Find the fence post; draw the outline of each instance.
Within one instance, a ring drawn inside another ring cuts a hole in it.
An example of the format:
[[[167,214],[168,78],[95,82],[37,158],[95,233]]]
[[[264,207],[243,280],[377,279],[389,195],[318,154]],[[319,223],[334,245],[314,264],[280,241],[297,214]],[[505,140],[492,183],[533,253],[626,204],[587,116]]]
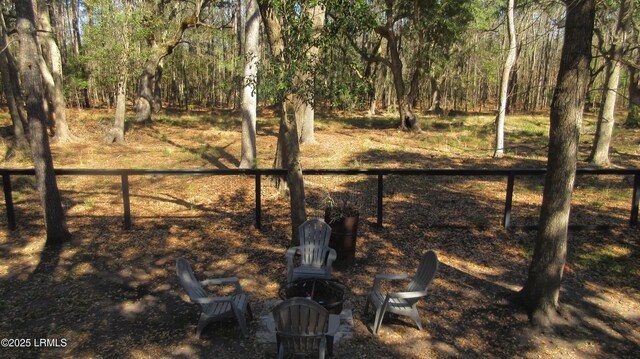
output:
[[[377,187],[377,227],[378,229],[382,229],[383,225],[383,174],[379,173],[381,174],[378,174]]]
[[[255,178],[255,219],[256,221],[255,226],[257,229],[261,229],[261,177],[260,173],[256,173]]]
[[[505,205],[503,220],[503,225],[505,229],[509,229],[510,225],[511,217],[512,201],[514,184],[514,180],[515,176],[513,172],[509,172],[507,186]]]
[[[124,214],[124,229],[130,229],[131,227],[130,203],[128,175],[121,175],[122,187],[123,198]]]
[[[638,226],[638,216],[640,201],[640,173],[636,173],[634,176],[634,182],[632,198],[632,204],[630,220],[630,226]]]
[[[6,209],[7,213],[7,218],[9,229],[13,230],[17,227],[16,222],[13,203],[12,196],[12,190],[11,181],[9,173],[3,173],[2,175]]]

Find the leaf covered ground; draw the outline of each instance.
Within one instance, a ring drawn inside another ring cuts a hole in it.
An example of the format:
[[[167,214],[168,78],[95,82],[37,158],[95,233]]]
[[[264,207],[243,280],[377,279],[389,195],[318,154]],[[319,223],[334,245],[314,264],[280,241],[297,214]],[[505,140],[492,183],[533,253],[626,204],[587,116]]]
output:
[[[348,297],[354,312],[355,338],[339,343],[338,357],[636,357],[640,347],[640,229],[628,227],[632,178],[618,176],[578,177],[572,212],[572,224],[611,224],[610,230],[570,232],[567,264],[561,298],[563,322],[551,331],[533,331],[524,312],[507,299],[524,282],[536,232],[520,230],[507,231],[500,227],[507,179],[498,177],[385,177],[384,229],[375,229],[375,177],[306,176],[307,215],[322,216],[327,195],[357,198],[362,208],[355,266],[334,273],[349,289]],[[284,254],[290,242],[289,202],[264,180],[262,184],[262,230],[254,229],[254,181],[252,177],[184,176],[143,176],[130,178],[133,225],[129,231],[122,228],[122,199],[119,177],[64,176],[58,178],[73,240],[58,248],[45,248],[43,224],[32,177],[12,176],[18,228],[9,232],[4,215],[0,220],[0,337],[66,339],[66,347],[0,348],[0,357],[274,357],[275,349],[258,343],[253,337],[244,341],[233,321],[210,325],[200,340],[194,337],[198,309],[188,302],[175,277],[175,257],[182,256],[190,260],[198,277],[239,276],[256,314],[264,310],[264,302],[276,298],[287,273]],[[331,114],[317,120],[316,144],[302,146],[303,168],[462,168],[545,167],[547,122],[544,116],[514,118],[507,126],[508,155],[500,160],[490,159],[491,117],[477,116],[454,118],[423,118],[424,134],[398,133],[394,117],[362,117]],[[240,151],[240,125],[237,117],[223,112],[159,115],[151,125],[129,127],[125,146],[104,146],[100,141],[112,118],[107,111],[70,111],[71,125],[80,142],[53,146],[56,168],[236,168]],[[422,251],[436,249],[442,262],[428,298],[418,305],[426,328],[420,332],[406,318],[394,317],[385,320],[377,339],[369,333],[373,317],[362,312],[375,273],[415,271]],[[513,224],[534,225],[541,200],[542,178],[516,178]],[[639,130],[618,130],[612,152],[614,167],[640,167]],[[258,123],[259,167],[270,168],[275,150],[276,120],[267,117]],[[587,118],[581,142],[581,159],[587,156],[594,120]],[[18,154],[4,162],[3,167],[30,167],[29,160]],[[8,125],[5,114],[2,121],[6,149]]]

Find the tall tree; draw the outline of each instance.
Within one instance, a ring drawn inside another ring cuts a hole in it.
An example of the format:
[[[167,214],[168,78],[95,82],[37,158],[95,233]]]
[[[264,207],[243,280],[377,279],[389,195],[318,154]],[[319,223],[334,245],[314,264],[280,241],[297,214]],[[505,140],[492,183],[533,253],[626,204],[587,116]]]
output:
[[[0,47],[3,49],[0,53],[0,70],[2,77],[3,89],[8,106],[11,118],[15,141],[15,146],[20,150],[27,150],[29,146],[26,132],[28,125],[26,114],[24,113],[22,93],[20,91],[17,66],[13,55],[9,46],[9,39],[3,13],[0,13]]]
[[[590,76],[591,44],[595,14],[595,0],[566,0],[566,25],[558,78],[551,108],[548,159],[540,218],[534,251],[526,282],[516,298],[522,302],[528,311],[531,320],[535,325],[546,326],[552,325],[559,303],[559,296],[566,257],[568,225],[571,200],[576,170],[578,143],[586,92]]]
[[[325,21],[326,8],[324,4],[316,2],[314,6],[310,6],[307,10],[307,15],[310,19],[312,24],[312,30],[311,42],[307,51],[307,55],[309,59],[308,65],[309,71],[302,71],[298,74],[300,82],[304,84],[308,89],[306,99],[305,96],[294,95],[295,114],[300,142],[302,144],[308,144],[315,143],[314,129],[315,125],[315,113],[313,101],[314,85],[316,69],[319,59],[320,46],[318,44]]]
[[[260,13],[256,0],[248,0],[246,8],[246,18],[244,50],[245,61],[244,68],[244,83],[242,95],[242,124],[241,157],[240,168],[252,168],[256,167],[256,134],[257,90],[256,92],[258,58],[260,50],[259,42]]]
[[[592,150],[588,160],[592,165],[605,165],[610,163],[609,154],[609,150],[612,137],[615,117],[615,107],[622,64],[622,60],[626,41],[631,31],[634,0],[621,0],[618,16],[618,20],[614,29],[611,44],[607,50],[601,49],[604,53],[606,60],[605,80],[602,95],[603,100],[599,112],[598,120]]]
[[[507,57],[505,60],[500,88],[499,108],[496,120],[496,133],[494,157],[501,158],[504,154],[504,131],[507,106],[507,100],[510,74],[514,64],[515,64],[517,52],[516,32],[514,19],[515,5],[515,0],[507,0],[507,23],[509,42],[509,48]]]
[[[31,139],[30,141],[38,190],[43,208],[47,235],[47,244],[56,244],[68,240],[71,236],[68,230],[55,175],[46,126],[46,115],[43,100],[41,71],[39,67],[45,64],[37,44],[34,8],[31,0],[16,1],[17,30],[19,45],[18,61],[23,85]]]
[[[289,188],[293,244],[299,243],[298,227],[306,220],[305,196],[297,128],[294,113],[295,109],[292,93],[292,82],[289,74],[297,73],[296,67],[304,56],[300,56],[299,49],[286,46],[295,46],[295,41],[284,42],[293,38],[289,37],[285,34],[295,35],[296,31],[292,28],[284,28],[281,19],[278,15],[277,9],[285,12],[295,10],[279,7],[271,0],[257,0],[273,58],[279,68],[277,81],[280,89],[276,99],[280,112],[278,143],[278,153],[275,160],[280,159],[282,165],[287,171],[287,184]]]
[[[167,24],[161,21],[172,21],[172,17],[179,16],[176,12],[177,6],[173,8],[169,12],[169,18],[164,19],[167,2],[162,1],[154,2],[152,14],[149,17],[148,21],[149,25],[147,41],[150,47],[148,56],[142,68],[142,72],[138,78],[136,104],[136,113],[134,121],[139,123],[151,121],[152,107],[154,100],[154,84],[161,79],[156,79],[156,74],[161,60],[168,55],[172,53],[176,46],[182,42],[184,32],[188,29],[201,25],[200,18],[201,11],[209,4],[209,0],[198,0],[193,3],[191,10],[181,18],[180,22],[176,25],[171,24],[167,28]]]
[[[64,94],[63,76],[62,67],[62,57],[58,46],[53,35],[53,30],[51,25],[49,8],[52,4],[51,0],[41,0],[35,5],[38,12],[38,39],[46,66],[40,66],[46,90],[45,93],[53,113],[53,121],[55,125],[54,134],[52,141],[62,143],[71,141],[73,138],[68,126],[66,116],[66,100]]]

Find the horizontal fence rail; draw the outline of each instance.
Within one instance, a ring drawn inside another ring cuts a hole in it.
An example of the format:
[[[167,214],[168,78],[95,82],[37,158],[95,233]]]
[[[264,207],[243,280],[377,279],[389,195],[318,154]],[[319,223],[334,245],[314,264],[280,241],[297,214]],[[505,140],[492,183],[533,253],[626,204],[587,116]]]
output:
[[[331,175],[346,176],[361,175],[377,177],[377,228],[383,228],[383,194],[384,176],[392,175],[403,176],[452,176],[475,177],[498,176],[507,178],[506,198],[502,223],[505,229],[511,228],[511,213],[515,176],[524,176],[545,175],[546,168],[509,169],[504,168],[494,169],[406,169],[373,168],[369,169],[309,169],[303,170],[303,175]],[[129,176],[139,176],[158,175],[169,176],[173,175],[212,176],[232,176],[243,175],[255,177],[255,227],[261,229],[261,176],[283,176],[287,174],[287,170],[283,169],[55,169],[56,176],[120,176],[123,201],[124,227],[129,230],[132,223],[131,216],[129,182]],[[581,175],[618,175],[623,176],[634,175],[629,225],[638,226],[638,211],[640,203],[640,168],[578,168],[576,174]],[[2,177],[7,219],[9,229],[15,229],[17,224],[13,205],[11,175],[35,176],[35,169],[0,169]],[[594,229],[600,226],[587,226]]]

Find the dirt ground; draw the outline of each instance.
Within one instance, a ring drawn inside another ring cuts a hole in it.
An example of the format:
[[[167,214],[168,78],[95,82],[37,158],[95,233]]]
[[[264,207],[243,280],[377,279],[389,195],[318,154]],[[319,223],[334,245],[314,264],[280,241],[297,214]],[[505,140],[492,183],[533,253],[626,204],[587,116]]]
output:
[[[504,206],[506,178],[412,177],[385,177],[384,228],[375,229],[375,177],[306,176],[307,215],[322,216],[327,195],[358,200],[361,214],[355,266],[335,272],[335,277],[347,285],[355,321],[355,337],[338,345],[336,357],[408,358],[447,357],[637,358],[640,346],[640,229],[628,226],[632,178],[616,176],[579,177],[572,210],[572,224],[610,224],[610,230],[570,232],[568,257],[561,295],[561,323],[545,332],[532,329],[524,310],[507,300],[525,281],[536,232],[503,229],[500,223]],[[286,276],[285,252],[290,240],[288,201],[264,180],[262,184],[262,230],[254,228],[254,179],[241,176],[137,176],[130,179],[133,228],[123,229],[120,177],[63,176],[58,178],[73,240],[60,247],[45,248],[43,224],[32,177],[12,176],[18,228],[9,232],[4,214],[0,218],[0,338],[30,339],[30,347],[0,349],[0,357],[141,357],[275,358],[275,348],[258,343],[253,336],[244,340],[233,321],[210,325],[199,340],[194,336],[199,308],[189,303],[175,276],[175,258],[187,257],[199,279],[238,275],[256,314],[262,311],[266,300],[275,299]],[[316,144],[302,146],[304,168],[358,168],[362,167],[441,168],[544,167],[545,148],[535,136],[518,135],[519,152],[500,160],[492,160],[486,145],[463,136],[487,137],[481,122],[462,119],[464,126],[451,126],[451,119],[426,119],[425,134],[414,135],[396,132],[394,120],[384,117],[365,119],[325,116],[318,121]],[[56,168],[235,168],[239,161],[239,122],[223,113],[161,116],[151,125],[129,127],[125,146],[106,146],[99,143],[109,124],[109,114],[71,111],[71,127],[82,139],[75,143],[53,146]],[[406,317],[387,317],[376,339],[371,334],[372,315],[363,313],[366,296],[377,272],[414,272],[421,254],[429,248],[437,251],[441,264],[428,296],[419,306],[425,330],[419,331]],[[535,224],[541,198],[541,178],[517,178],[512,222],[517,225]],[[623,132],[612,157],[616,167],[639,167],[638,130]],[[269,168],[275,151],[276,122],[266,119],[258,127],[259,166]],[[17,154],[2,165],[7,168],[30,167],[29,161]],[[48,337],[56,347],[35,344]],[[255,333],[256,321],[248,325]]]

